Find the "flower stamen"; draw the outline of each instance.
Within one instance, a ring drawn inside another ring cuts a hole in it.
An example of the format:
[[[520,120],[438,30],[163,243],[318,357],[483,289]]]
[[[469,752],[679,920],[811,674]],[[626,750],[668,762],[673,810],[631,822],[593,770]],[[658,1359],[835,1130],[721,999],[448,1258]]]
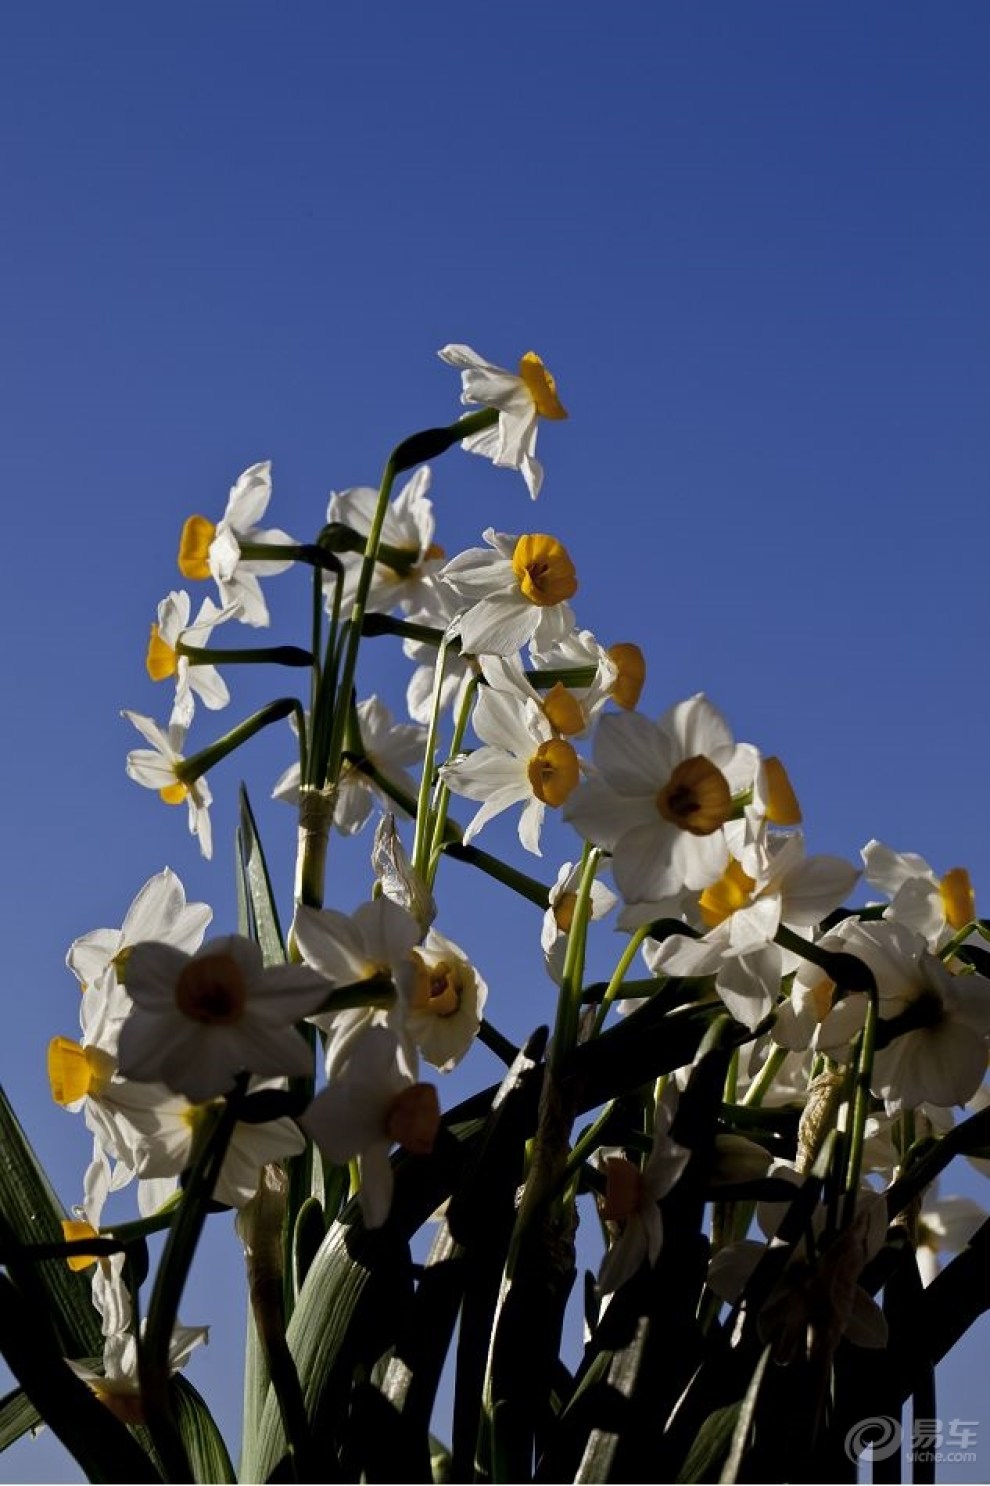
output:
[[[733,807],[730,786],[721,771],[705,756],[699,755],[684,760],[676,766],[667,782],[656,796],[656,807],[662,817],[680,829],[699,836],[712,834],[730,819]]]
[[[554,807],[562,805],[579,783],[579,767],[576,752],[570,744],[560,739],[552,739],[540,744],[536,752],[530,759],[527,766],[527,773],[530,785],[536,798],[543,803]]]
[[[230,954],[218,953],[191,959],[181,972],[176,983],[175,1000],[179,1011],[188,1018],[206,1025],[230,1025],[240,1020],[243,1014],[247,997],[244,976],[237,962]]]

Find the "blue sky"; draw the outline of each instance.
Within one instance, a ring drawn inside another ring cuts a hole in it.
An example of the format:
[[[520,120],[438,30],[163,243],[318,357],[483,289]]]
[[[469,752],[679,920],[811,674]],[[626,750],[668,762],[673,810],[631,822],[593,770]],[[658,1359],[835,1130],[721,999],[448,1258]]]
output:
[[[607,641],[637,639],[649,654],[648,711],[705,689],[742,737],[784,757],[804,805],[810,849],[854,857],[870,836],[972,872],[982,913],[990,913],[990,857],[983,777],[988,719],[985,680],[990,208],[987,8],[981,4],[640,4],[547,6],[257,4],[77,5],[38,0],[0,18],[0,303],[6,555],[2,590],[8,1015],[0,1075],[66,1200],[75,1201],[87,1148],[81,1125],[50,1104],[43,1062],[48,1038],[75,1030],[77,990],[62,961],[74,936],[119,921],[141,883],[168,862],[226,930],[233,925],[231,842],[237,779],[246,778],[288,900],[293,819],[265,796],[290,755],[288,730],[265,737],[214,779],[216,860],[202,864],[181,820],[123,777],[131,736],[120,707],[163,715],[167,704],[143,674],[144,642],[159,599],[180,581],[173,562],[179,526],[192,510],[218,516],[236,474],[260,458],[274,460],[273,522],[306,539],[322,525],[328,491],[372,482],[399,436],[457,415],[457,378],[434,354],[447,341],[464,341],[503,365],[534,347],[554,370],[571,422],[541,431],[547,485],[534,509],[520,480],[453,451],[434,471],[440,540],[450,553],[478,542],[482,528],[550,530],[568,544],[580,575],[578,618]],[[440,927],[475,951],[492,985],[492,1019],[516,1033],[551,1014],[532,920],[449,866]],[[213,1348],[192,1372],[233,1432],[239,1403],[218,1362],[241,1323],[216,1324],[233,1241],[224,1231],[182,1315],[215,1323]],[[304,643],[307,589],[291,574],[270,587],[277,638]],[[0,1460],[0,1480],[46,1479],[66,1469],[41,1441]],[[350,908],[365,890],[366,840],[331,873],[329,902]],[[405,673],[397,651],[381,641],[361,679],[399,705]],[[981,1418],[975,1345],[947,1375],[957,1416]],[[235,718],[284,688],[284,676],[232,678]],[[574,840],[561,831],[540,868],[549,879]],[[482,842],[519,860],[511,823]]]

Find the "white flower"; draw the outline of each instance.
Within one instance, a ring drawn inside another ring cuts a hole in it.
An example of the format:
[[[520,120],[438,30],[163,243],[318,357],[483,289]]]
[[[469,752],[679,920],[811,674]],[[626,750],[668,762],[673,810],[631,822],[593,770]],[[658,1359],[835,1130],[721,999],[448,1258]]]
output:
[[[357,704],[357,719],[363,753],[379,773],[405,795],[415,798],[419,786],[404,766],[422,760],[427,730],[418,723],[396,723],[388,707],[375,695]],[[364,826],[377,799],[390,809],[403,808],[386,795],[371,778],[355,765],[345,760],[342,766],[334,805],[333,826],[343,835],[353,835]],[[282,773],[272,791],[272,797],[292,804],[299,804],[300,767],[297,761]],[[295,728],[294,718],[289,723]]]
[[[357,1157],[361,1176],[360,1200],[366,1227],[379,1228],[387,1218],[394,1186],[389,1151],[396,1142],[415,1155],[430,1153],[439,1127],[439,1107],[434,1086],[416,1082],[415,1069],[398,1038],[385,1026],[370,1026],[352,1044],[347,1059],[335,1069],[331,1081],[300,1118],[299,1123],[332,1162],[342,1165]]]
[[[670,708],[656,723],[635,712],[603,715],[597,726],[593,753],[599,776],[583,782],[566,804],[564,815],[586,839],[612,851],[612,870],[617,886],[627,902],[660,902],[687,887],[698,892],[717,880],[728,864],[729,853],[724,828],[733,811],[733,794],[751,785],[758,756],[748,745],[734,745],[727,724],[715,707],[701,693]]]
[[[520,469],[533,499],[540,493],[544,470],[534,456],[539,416],[556,421],[568,416],[557,396],[554,379],[536,354],[530,350],[521,358],[517,374],[488,363],[467,345],[449,344],[438,352],[441,359],[462,371],[462,403],[499,409],[498,425],[465,438],[462,443],[465,450],[490,458],[496,466]]]
[[[393,981],[397,993],[395,1002],[387,1011],[370,1005],[316,1016],[314,1022],[327,1034],[326,1063],[328,1078],[348,1056],[352,1045],[370,1025],[384,1023],[404,1038],[406,1015],[412,995],[414,968],[411,953],[420,941],[421,929],[416,919],[404,908],[384,896],[360,905],[351,917],[331,909],[319,909],[298,903],[291,934],[301,957],[331,986],[351,985],[386,975]],[[414,1056],[407,1040],[409,1056]]]
[[[954,868],[940,878],[926,860],[914,853],[898,853],[874,838],[862,850],[866,881],[886,894],[892,900],[883,917],[903,924],[925,938],[932,950],[938,950],[956,933],[976,918],[975,899],[969,875],[965,868]]]
[[[182,882],[169,867],[147,880],[134,898],[119,929],[97,929],[74,940],[66,956],[66,963],[79,982],[82,991],[80,1021],[87,1042],[113,1054],[120,1023],[130,1003],[122,987],[129,949],[137,942],[152,939],[168,943],[190,953],[198,948],[213,911],[206,903],[187,903]]]
[[[366,605],[368,611],[390,611],[399,606],[405,611],[420,609],[428,602],[432,579],[445,559],[445,551],[434,543],[435,521],[432,503],[425,495],[431,484],[431,471],[425,465],[416,472],[386,509],[381,535],[381,543],[403,555],[402,570],[390,566],[384,557],[376,562]],[[380,492],[370,487],[357,487],[332,494],[328,511],[329,521],[342,523],[365,538],[371,531]],[[362,554],[346,553],[341,556],[344,569],[341,598],[342,607],[348,608],[353,601],[363,560]],[[326,590],[331,602],[334,589],[333,575],[327,575]]]
[[[190,624],[190,597],[184,590],[170,592],[159,605],[157,623],[153,624],[146,659],[146,668],[153,682],[175,677],[176,685],[171,721],[187,728],[192,720],[195,708],[194,694],[199,696],[206,707],[216,711],[227,705],[230,699],[228,688],[214,665],[191,665],[188,657],[176,653],[179,641],[197,648],[206,647],[214,627],[235,615],[234,607],[218,608],[209,597],[204,599],[195,621]]]
[[[486,983],[460,947],[431,927],[422,944],[411,951],[415,974],[406,1029],[423,1057],[442,1072],[449,1072],[462,1058],[476,1037],[488,992]]]
[[[546,806],[561,806],[578,784],[579,762],[571,743],[557,737],[538,703],[527,701],[521,705],[511,694],[486,688],[479,695],[472,726],[485,745],[472,753],[459,755],[440,768],[440,776],[453,792],[484,802],[464,833],[463,841],[468,844],[489,820],[515,803],[526,802],[519,823],[519,839],[526,850],[540,856],[539,840]]]
[[[271,497],[271,463],[264,461],[251,466],[241,474],[230,492],[223,518],[216,526],[203,516],[193,516],[186,521],[180,543],[179,566],[183,576],[192,579],[215,578],[224,608],[233,607],[242,622],[255,627],[267,626],[270,621],[267,606],[256,574],[276,575],[291,566],[292,559],[242,558],[242,544],[279,546],[293,544],[293,539],[284,531],[277,529],[262,530],[257,524],[265,513]]]
[[[978,1090],[987,1069],[987,1037],[990,1032],[990,980],[976,973],[954,974],[929,951],[924,938],[891,921],[865,922],[846,920],[820,942],[823,948],[845,951],[862,959],[874,975],[878,989],[881,1043],[874,1057],[872,1088],[885,1102],[889,1113],[928,1102],[939,1107],[965,1103]],[[867,998],[864,992],[849,994],[823,1016],[815,1044],[820,1051],[840,1054],[864,1022]]]
[[[135,1006],[121,1029],[118,1052],[121,1077],[161,1083],[197,1104],[230,1091],[239,1072],[267,1075],[305,1075],[311,1070],[311,1054],[292,1024],[316,1011],[328,992],[324,979],[306,967],[294,965],[264,966],[260,948],[242,936],[229,936],[206,942],[192,957],[166,944],[144,943],[134,946],[128,963],[127,988]]]
[[[459,600],[461,615],[455,622],[463,651],[475,655],[483,654],[512,655],[531,640],[546,648],[563,638],[574,626],[574,615],[566,601],[578,590],[575,568],[564,546],[556,538],[539,532],[516,536],[489,528],[482,534],[489,548],[472,548],[456,556],[441,571],[440,580],[449,586]]]
[[[939,1271],[939,1254],[943,1252],[961,1252],[990,1215],[975,1200],[960,1195],[939,1197],[934,1189],[930,1189],[925,1196],[919,1218],[916,1255],[923,1284],[929,1285]]]
[[[601,1294],[609,1294],[633,1277],[644,1261],[655,1266],[663,1241],[663,1222],[658,1202],[669,1193],[681,1175],[690,1157],[690,1151],[670,1138],[669,1132],[677,1102],[677,1090],[669,1084],[663,1098],[657,1105],[654,1138],[651,1151],[642,1169],[622,1155],[607,1155],[605,1161],[607,1184],[603,1215],[614,1236],[599,1272],[598,1289]]]
[[[418,723],[429,724],[432,714],[435,677],[438,660],[437,646],[424,640],[405,638],[402,645],[403,653],[417,665],[408,683],[406,698],[409,714]],[[458,602],[452,590],[439,581],[422,585],[429,606],[408,615],[410,623],[446,632],[459,611]],[[477,664],[469,655],[463,655],[455,648],[448,648],[446,655],[439,704],[441,712],[451,706],[456,711],[460,707],[465,689],[477,672]]]
[[[163,802],[172,805],[187,803],[190,832],[198,838],[202,855],[209,860],[212,854],[212,836],[209,812],[212,796],[204,777],[188,782],[181,777],[181,766],[186,762],[182,750],[186,729],[173,721],[167,732],[151,719],[124,709],[121,715],[131,722],[151,745],[151,749],[137,749],[129,753],[126,760],[126,772],[131,779],[145,787],[157,790]]]
[[[549,907],[544,915],[541,933],[541,946],[549,974],[558,985],[562,977],[568,939],[583,871],[580,864],[565,862],[559,870],[555,882],[549,891]],[[618,900],[614,894],[596,879],[592,884],[589,897],[589,916],[591,920],[601,920],[614,908]]]
[[[68,1366],[122,1422],[129,1425],[141,1425],[145,1420],[140,1384],[137,1345],[135,1335],[129,1329],[116,1331],[107,1336],[104,1346],[103,1372],[68,1358]],[[172,1373],[184,1366],[195,1347],[208,1342],[209,1328],[204,1326],[192,1328],[177,1322],[173,1330],[168,1353],[168,1368]]]
[[[609,700],[624,710],[633,710],[637,706],[646,677],[645,657],[640,647],[630,641],[604,647],[589,630],[573,630],[546,648],[541,648],[531,640],[529,648],[531,658],[539,670],[558,670],[595,667],[594,679],[584,687],[568,689],[579,702],[588,720],[594,717]]]
[[[688,978],[715,975],[715,988],[733,1016],[752,1030],[768,1015],[778,996],[782,976],[798,968],[802,960],[773,942],[781,924],[804,936],[842,901],[860,876],[856,868],[838,858],[820,856],[805,858],[802,837],[796,835],[769,841],[752,862],[758,877],[750,877],[733,857],[723,874],[700,895],[700,913],[709,930],[700,940],[674,934],[651,952],[647,961],[652,972]]]

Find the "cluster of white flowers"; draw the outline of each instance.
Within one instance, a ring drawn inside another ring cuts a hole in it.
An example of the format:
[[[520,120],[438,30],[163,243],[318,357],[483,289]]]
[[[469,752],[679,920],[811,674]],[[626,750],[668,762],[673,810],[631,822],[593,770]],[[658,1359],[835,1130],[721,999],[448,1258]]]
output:
[[[596,879],[584,886],[583,926],[620,906],[619,925],[641,949],[655,989],[674,978],[693,983],[696,1000],[718,998],[755,1043],[736,1073],[740,1095],[776,1057],[777,1079],[760,1096],[803,1104],[817,1081],[858,1058],[872,995],[836,985],[821,968],[831,950],[858,957],[875,979],[876,1050],[868,1076],[876,1104],[856,1261],[860,1268],[878,1245],[875,1195],[906,1153],[890,1132],[904,1111],[926,1128],[944,1128],[954,1107],[981,1097],[990,1028],[990,982],[957,955],[976,920],[969,879],[959,868],[940,879],[924,860],[872,842],[862,851],[866,878],[890,904],[831,918],[858,883],[860,868],[836,857],[806,854],[798,803],[780,760],[736,740],[719,710],[701,693],[677,702],[655,720],[637,710],[646,670],[635,643],[606,644],[578,624],[576,565],[557,536],[484,530],[483,545],[447,558],[437,543],[429,468],[421,467],[381,513],[378,492],[365,486],[333,494],[328,519],[364,540],[381,533],[369,582],[360,552],[343,551],[341,579],[323,574],[328,616],[354,603],[393,620],[413,669],[406,699],[412,722],[397,722],[376,694],[355,704],[354,737],[337,777],[316,782],[331,793],[333,827],[348,835],[364,827],[376,802],[400,813],[423,793],[411,770],[445,710],[461,714],[457,746],[444,761],[427,761],[427,783],[479,804],[459,838],[466,847],[498,813],[518,806],[521,847],[538,856],[547,810],[556,811],[611,874],[615,893]],[[420,1080],[420,1060],[445,1073],[464,1057],[480,1029],[488,986],[462,949],[432,925],[430,853],[407,862],[394,842],[381,892],[350,915],[297,902],[291,936],[296,962],[266,969],[254,944],[235,935],[202,942],[210,910],[190,904],[169,870],[145,884],[119,932],[100,931],[74,943],[68,961],[84,987],[81,1042],[54,1041],[49,1063],[55,1099],[84,1113],[95,1143],[79,1218],[91,1235],[109,1194],[136,1179],[141,1213],[158,1211],[189,1161],[201,1110],[227,1095],[286,1089],[288,1078],[313,1076],[313,1052],[298,1027],[309,1021],[321,1039],[326,1084],[297,1116],[236,1125],[214,1196],[238,1208],[253,1198],[266,1163],[292,1158],[311,1137],[333,1164],[357,1163],[365,1223],[384,1224],[392,1201],[392,1146],[428,1153],[441,1123],[436,1087]],[[173,591],[160,605],[148,652],[149,675],[177,683],[169,726],[126,712],[150,746],[128,755],[127,773],[170,803],[186,802],[204,855],[210,855],[208,761],[183,753],[197,698],[214,710],[230,699],[208,650],[216,626],[270,622],[258,575],[279,573],[295,559],[263,552],[295,545],[283,531],[259,529],[271,494],[270,465],[257,463],[237,479],[219,525],[193,516],[183,532],[180,566],[187,579],[214,578],[221,603],[205,600],[192,623],[189,595]],[[674,1136],[680,1069],[654,1104],[650,1153],[606,1157],[602,1212],[612,1239],[599,1282],[610,1293],[661,1251],[661,1204],[692,1154]],[[463,373],[463,402],[498,414],[463,446],[521,472],[534,499],[544,478],[534,453],[539,419],[566,417],[551,376],[532,352],[510,373],[453,344],[439,354]],[[548,974],[562,981],[584,869],[568,860],[550,892],[540,936]],[[93,1292],[107,1323],[107,1378],[127,1374],[128,1319],[112,1264],[96,1266]],[[728,1243],[716,1255],[711,1286],[722,1297],[738,1295],[751,1249]],[[726,1181],[767,1170],[769,1155],[729,1136],[721,1149]],[[882,1332],[874,1306],[854,1295],[839,1329],[868,1345]],[[296,762],[277,781],[275,796],[297,806],[314,786]],[[663,919],[680,932],[649,933]],[[780,1218],[760,1213],[768,1235]],[[297,731],[313,727],[300,707]],[[332,1009],[345,987],[351,1004]],[[469,724],[478,746],[462,745]]]

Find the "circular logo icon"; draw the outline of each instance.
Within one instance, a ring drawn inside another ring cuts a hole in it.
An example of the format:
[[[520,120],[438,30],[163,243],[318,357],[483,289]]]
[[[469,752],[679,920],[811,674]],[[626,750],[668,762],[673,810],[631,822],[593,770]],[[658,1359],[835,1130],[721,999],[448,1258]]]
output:
[[[902,1433],[900,1422],[893,1417],[880,1415],[863,1419],[850,1428],[845,1438],[844,1447],[846,1455],[851,1461],[857,1461],[865,1449],[871,1449],[873,1461],[881,1461],[889,1458],[900,1450]]]

